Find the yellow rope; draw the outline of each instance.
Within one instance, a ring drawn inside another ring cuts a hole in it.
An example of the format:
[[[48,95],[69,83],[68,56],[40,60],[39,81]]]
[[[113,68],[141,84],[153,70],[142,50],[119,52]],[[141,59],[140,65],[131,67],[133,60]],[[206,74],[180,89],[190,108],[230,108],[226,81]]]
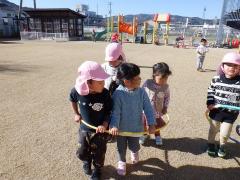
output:
[[[120,136],[125,136],[136,137],[140,137],[146,134],[149,135],[149,132],[147,131],[143,132],[119,132],[118,136],[119,135]],[[96,129],[98,128],[89,124],[83,120],[81,120],[82,123],[89,127],[89,128],[97,130]],[[156,129],[155,131],[159,131],[159,130],[164,128],[169,122],[169,115],[167,114],[165,115],[167,119],[166,124],[166,125],[161,128]],[[106,130],[105,132],[110,134],[109,130]]]

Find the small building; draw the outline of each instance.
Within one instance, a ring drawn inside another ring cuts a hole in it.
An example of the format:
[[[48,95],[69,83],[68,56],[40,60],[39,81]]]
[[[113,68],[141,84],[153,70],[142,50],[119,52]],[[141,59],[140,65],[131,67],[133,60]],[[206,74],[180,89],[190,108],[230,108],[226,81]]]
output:
[[[69,40],[79,40],[83,39],[84,36],[83,25],[84,18],[86,18],[86,16],[67,8],[50,8],[46,9],[23,9],[24,12],[28,14],[20,24],[21,37],[23,32],[36,32],[48,34],[53,34],[51,33],[60,34],[66,34]]]
[[[10,38],[17,37],[19,36],[19,32],[18,25],[16,20],[18,12],[17,6],[15,4],[8,2],[10,1],[4,0],[0,0],[0,38]]]

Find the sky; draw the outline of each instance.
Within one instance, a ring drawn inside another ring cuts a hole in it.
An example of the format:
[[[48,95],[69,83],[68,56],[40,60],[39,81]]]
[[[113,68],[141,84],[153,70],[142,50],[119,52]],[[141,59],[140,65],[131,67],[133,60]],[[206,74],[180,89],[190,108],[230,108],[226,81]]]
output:
[[[223,0],[204,0],[200,1],[194,0],[111,0],[112,8],[112,15],[117,15],[121,14],[125,15],[132,14],[146,14],[165,13],[169,13],[173,15],[176,15],[192,17],[198,17],[203,18],[204,14],[204,8],[206,8],[205,15],[205,19],[214,19],[215,17],[220,18]],[[78,4],[84,4],[89,5],[89,10],[92,11],[98,12],[98,15],[109,16],[109,4],[110,0],[36,0],[37,8],[69,8],[75,10]],[[33,7],[33,0],[23,0],[23,6]],[[18,5],[19,5],[20,0],[8,0]]]

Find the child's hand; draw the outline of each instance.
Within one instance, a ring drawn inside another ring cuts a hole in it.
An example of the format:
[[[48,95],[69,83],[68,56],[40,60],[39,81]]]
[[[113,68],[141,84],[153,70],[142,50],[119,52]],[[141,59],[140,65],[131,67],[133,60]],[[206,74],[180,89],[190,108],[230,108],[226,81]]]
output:
[[[155,132],[155,125],[150,125],[148,129],[149,133],[150,134],[154,134]]]
[[[119,134],[118,129],[119,128],[111,128],[110,131],[111,134],[115,136]]]
[[[162,111],[162,114],[166,114],[167,112],[167,108],[165,106]]]
[[[80,114],[75,114],[74,119],[75,122],[79,123],[80,122],[82,118]]]
[[[97,133],[104,133],[106,129],[103,125],[101,125],[97,127],[96,132]]]
[[[215,105],[213,104],[207,106],[208,110],[210,110],[210,111],[214,109],[215,109]]]

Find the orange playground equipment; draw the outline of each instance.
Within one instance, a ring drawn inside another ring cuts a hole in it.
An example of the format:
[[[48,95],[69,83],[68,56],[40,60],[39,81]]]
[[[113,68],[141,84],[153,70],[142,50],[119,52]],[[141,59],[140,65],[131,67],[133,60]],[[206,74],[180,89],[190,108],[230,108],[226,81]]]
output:
[[[164,35],[163,33],[163,37],[165,45],[168,45],[168,37],[169,33],[170,19],[170,14],[155,14],[153,21],[154,21],[153,34],[153,44],[159,44],[158,33],[158,28],[160,23],[164,23],[166,24],[165,29],[166,29]]]
[[[117,26],[117,31],[120,35],[119,39],[117,39],[122,41],[122,33],[126,33],[133,36],[133,42],[135,42],[136,34],[137,36],[138,26],[138,22],[137,17],[134,17],[133,20],[132,24],[124,22],[124,16],[120,15],[119,14],[117,24],[114,23],[114,18],[113,16],[107,19],[107,28],[108,36],[111,37],[111,36],[115,31],[116,33],[115,27]],[[116,26],[114,26],[115,24]]]
[[[130,24],[124,22],[124,17],[120,15],[118,17],[118,33],[125,33],[129,34],[133,36],[133,42],[134,42],[138,29],[138,24],[137,17],[135,17],[133,18],[133,22],[134,23]],[[121,39],[122,41],[122,37],[121,35]]]
[[[124,22],[124,20],[123,16],[119,16],[118,19],[118,29],[119,33],[127,33],[133,35],[135,35],[137,32],[137,19],[138,18],[134,17],[133,22],[133,24],[128,24]]]

